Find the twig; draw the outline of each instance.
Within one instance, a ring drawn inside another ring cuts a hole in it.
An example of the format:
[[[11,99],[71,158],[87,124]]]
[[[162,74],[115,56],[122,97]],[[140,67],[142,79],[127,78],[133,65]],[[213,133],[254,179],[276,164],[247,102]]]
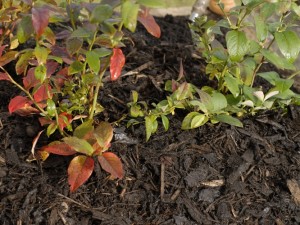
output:
[[[160,194],[162,201],[164,196],[165,182],[165,164],[163,161],[161,164],[161,178],[160,193]]]
[[[123,77],[137,74],[143,70],[149,67],[155,63],[152,61],[150,61],[146,63],[126,73],[120,76]]]

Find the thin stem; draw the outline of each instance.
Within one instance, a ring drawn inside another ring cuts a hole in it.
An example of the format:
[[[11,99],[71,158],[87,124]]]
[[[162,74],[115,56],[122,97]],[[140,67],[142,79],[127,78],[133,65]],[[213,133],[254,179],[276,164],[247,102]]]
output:
[[[40,112],[44,114],[48,119],[49,117],[48,115],[47,117],[47,112],[39,106],[35,100],[34,99],[32,95],[25,89],[15,81],[5,69],[1,66],[0,67],[5,73],[6,73],[10,80],[10,82],[11,82],[27,95],[29,99],[30,99]]]
[[[256,77],[256,75],[257,73],[260,68],[265,61],[265,57],[263,56],[260,62],[255,68],[252,75],[251,86],[252,88]],[[274,36],[272,40],[266,49],[269,49],[271,47],[275,40]]]
[[[296,76],[300,74],[300,70],[298,71],[297,71],[289,76],[288,79],[292,79]]]
[[[109,64],[109,59],[108,61],[104,67],[100,74],[100,79],[95,88],[94,94],[93,97],[92,107],[90,109],[89,115],[88,119],[91,120],[92,120],[94,116],[97,103],[97,98],[101,87],[103,83],[102,82],[103,77],[105,72],[106,72],[107,69]]]

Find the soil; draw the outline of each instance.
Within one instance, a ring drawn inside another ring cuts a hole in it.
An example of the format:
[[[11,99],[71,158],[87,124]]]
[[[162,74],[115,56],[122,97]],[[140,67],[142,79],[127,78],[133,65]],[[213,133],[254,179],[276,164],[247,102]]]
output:
[[[295,225],[300,223],[300,108],[292,106],[287,110],[266,112],[243,119],[244,128],[238,128],[223,124],[213,125],[208,124],[192,131],[181,131],[180,126],[183,116],[180,111],[172,118],[169,131],[165,133],[162,128],[145,143],[145,127],[141,124],[125,130],[126,119],[115,130],[115,138],[110,149],[122,158],[127,176],[121,180],[109,180],[108,175],[98,166],[89,180],[73,194],[69,192],[66,169],[71,158],[52,155],[45,163],[27,162],[30,155],[32,139],[40,129],[36,119],[11,115],[6,111],[9,100],[20,92],[4,80],[0,85],[0,220],[3,225],[17,224],[82,225],[133,225],[144,224],[155,225],[232,224]],[[200,86],[207,85],[209,81],[203,74],[204,62],[192,56],[193,45],[185,17],[167,17],[157,20],[162,29],[162,39],[152,38],[141,28],[132,36],[126,51],[127,61],[123,77],[116,82],[107,82],[99,100],[107,109],[99,118],[115,121],[127,112],[126,104],[130,99],[130,90],[139,91],[141,100],[145,100],[150,104],[164,99],[163,82],[178,76],[181,60],[184,68],[186,80]],[[44,137],[38,142],[38,147],[45,145],[49,140]]]

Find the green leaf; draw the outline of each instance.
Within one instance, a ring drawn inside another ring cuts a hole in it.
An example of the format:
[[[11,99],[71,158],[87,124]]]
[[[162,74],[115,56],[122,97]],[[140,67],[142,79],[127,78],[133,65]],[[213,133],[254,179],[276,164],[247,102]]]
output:
[[[212,97],[213,111],[214,112],[218,112],[227,107],[227,100],[225,96],[223,94],[215,92],[216,93],[213,93],[211,97]]]
[[[76,129],[74,131],[73,135],[76,137],[81,139],[85,137],[85,135],[94,130],[93,124],[93,120],[89,120],[76,127]]]
[[[223,114],[219,115],[214,116],[214,119],[219,121],[220,122],[226,123],[231,125],[239,127],[243,127],[243,125],[240,120],[237,119],[229,115]]]
[[[100,69],[100,60],[98,56],[98,54],[93,51],[88,51],[86,54],[86,58],[87,62],[90,67],[92,71],[94,71],[95,74],[98,74]]]
[[[282,93],[291,88],[294,82],[294,80],[290,79],[283,79],[281,78],[275,81],[275,89],[279,91],[281,92],[279,93]]]
[[[275,35],[275,39],[280,51],[289,62],[292,63],[296,60],[299,54],[300,50],[300,40],[298,36],[295,32],[290,30],[285,30],[287,31],[280,32],[276,32]]]
[[[258,73],[257,75],[263,78],[269,82],[271,84],[275,86],[276,85],[276,81],[277,81],[281,79],[278,73],[273,71],[272,72],[268,72]]]
[[[190,112],[184,119],[181,126],[181,129],[185,130],[190,129],[192,129],[200,126],[206,123],[207,121],[207,117],[203,114],[196,112]]]
[[[263,17],[261,16],[257,15],[259,16],[255,16],[255,21],[256,35],[257,39],[262,42],[263,41],[267,38],[268,34],[268,30],[267,25],[264,19],[265,18],[261,18]]]
[[[82,71],[84,66],[83,63],[82,63],[78,61],[74,61],[70,66],[68,69],[68,72],[70,75],[78,73]]]
[[[91,33],[85,29],[81,27],[78,27],[77,29],[72,32],[71,37],[72,38],[87,38],[91,36]]]
[[[102,5],[103,4],[96,6],[93,10],[91,14],[91,18],[90,19],[92,23],[101,23],[107,19],[111,18],[113,11],[112,7],[106,4]]]
[[[123,3],[121,9],[122,19],[126,28],[132,32],[134,32],[136,28],[137,22],[137,18],[139,9],[139,5],[131,2],[132,1],[127,1]]]
[[[46,73],[47,69],[46,69],[45,65],[40,65],[36,67],[34,71],[35,78],[39,80],[42,83],[46,78]]]
[[[228,50],[228,52],[232,61],[241,61],[247,52],[249,48],[249,44],[246,36],[244,32],[235,30],[233,30],[226,33],[226,42]]]
[[[92,50],[94,51],[92,52],[95,52],[99,58],[104,57],[111,55],[112,51],[110,49],[102,48],[96,48]]]
[[[76,53],[80,50],[83,44],[83,42],[82,38],[72,37],[70,38],[68,38],[66,42],[66,47],[67,51],[71,56]]]
[[[132,94],[133,103],[137,103],[138,99],[138,92],[134,90],[133,89]]]
[[[149,115],[151,116],[146,116],[145,119],[146,135],[146,141],[148,141],[153,133],[157,130],[157,117],[153,115]]]
[[[55,123],[53,123],[49,124],[49,126],[47,128],[46,134],[48,137],[55,132],[58,127],[59,126]]]
[[[169,128],[169,120],[165,115],[161,115],[162,123],[164,127],[164,128],[166,132]]]
[[[34,50],[34,54],[36,57],[39,65],[44,64],[46,63],[48,55],[48,50],[45,48],[40,46],[36,46]]]
[[[93,148],[86,140],[78,138],[79,137],[72,136],[74,137],[67,137],[63,138],[63,141],[71,147],[76,151],[83,154],[90,156],[94,153],[94,149]]]
[[[34,32],[34,29],[32,24],[32,20],[30,16],[23,16],[19,24],[18,23],[17,34],[17,38],[18,36],[19,43],[23,44],[24,43],[29,39]]]
[[[226,83],[226,85],[229,90],[233,95],[235,97],[239,96],[240,92],[240,87],[239,89],[240,81],[238,79],[232,76],[228,73],[226,73],[224,79]]]
[[[284,69],[295,70],[295,66],[292,64],[286,59],[282,57],[281,57],[274,52],[271,51],[266,49],[261,49],[260,51],[266,59],[280,69]]]
[[[47,99],[47,112],[51,117],[54,116],[55,116],[56,110],[56,106],[53,100],[51,99]]]
[[[164,1],[160,0],[137,0],[137,3],[145,6],[151,8],[164,8],[166,7],[166,3]]]

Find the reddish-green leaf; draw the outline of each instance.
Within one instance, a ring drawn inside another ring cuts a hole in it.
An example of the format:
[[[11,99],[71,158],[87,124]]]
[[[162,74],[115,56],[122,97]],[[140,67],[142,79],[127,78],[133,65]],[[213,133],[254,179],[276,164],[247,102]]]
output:
[[[161,30],[159,26],[156,22],[153,16],[149,13],[149,9],[148,8],[144,8],[143,10],[139,12],[138,19],[139,22],[143,24],[143,25],[149,33],[155,37],[159,38],[161,35]]]
[[[38,38],[41,36],[48,25],[49,21],[49,11],[45,8],[32,8],[32,22],[33,26]]]
[[[72,136],[74,137],[67,137],[63,138],[63,141],[67,144],[71,146],[75,151],[85,154],[89,156],[92,156],[94,152],[94,150],[92,146],[85,140],[84,139],[80,139],[76,137]]]
[[[94,130],[93,124],[93,120],[89,120],[85,122],[78,126],[74,131],[74,136],[78,137],[79,138],[84,138],[84,140],[86,135]]]
[[[16,69],[16,71],[18,75],[24,72],[27,68],[29,64],[28,62],[31,57],[32,57],[33,51],[34,50],[26,50],[25,53],[24,53],[20,56],[18,61],[17,62],[15,67]]]
[[[23,16],[19,24],[18,23],[17,34],[18,39],[21,44],[25,43],[30,37],[34,31],[34,30],[31,17],[29,16]]]
[[[70,37],[72,38],[68,38],[66,42],[66,48],[69,54],[72,55],[79,51],[81,48],[83,44],[83,42],[82,38],[74,37]]]
[[[51,87],[50,85],[42,84],[39,88],[35,93],[34,96],[33,96],[36,102],[40,102],[45,100],[50,99],[52,98]]]
[[[11,61],[15,60],[15,57],[18,52],[16,51],[10,51],[6,53],[0,57],[0,66],[3,66],[11,62]]]
[[[98,156],[98,160],[102,168],[109,173],[114,177],[121,179],[123,178],[124,174],[123,166],[121,160],[113,153],[109,152],[105,152],[100,156]]]
[[[39,46],[36,46],[34,50],[34,54],[37,60],[39,65],[44,64],[46,63],[48,55],[48,51],[47,48]]]
[[[31,106],[31,104],[30,100],[25,97],[21,96],[17,96],[12,99],[11,100],[9,104],[9,112],[12,113],[15,111],[24,107],[28,104],[30,104]]]
[[[58,124],[61,130],[62,130],[66,127],[69,126],[72,121],[72,115],[65,112],[59,114],[58,123],[60,124]]]
[[[0,46],[0,58],[2,56],[4,49],[9,45],[4,45]],[[1,32],[0,34],[1,36]]]
[[[26,90],[28,90],[33,87],[34,87],[38,84],[40,83],[39,80],[36,79],[35,74],[35,68],[33,67],[29,69],[27,73],[27,76],[23,78],[23,84]]]
[[[44,147],[43,146],[41,150],[46,151],[53,154],[62,155],[66,156],[73,155],[77,152],[67,144],[63,142],[55,141]]]
[[[122,69],[125,63],[125,57],[121,49],[117,48],[114,48],[113,50],[113,54],[110,60],[110,66],[111,80],[113,81],[118,79],[121,74]]]
[[[106,150],[110,145],[110,143],[113,137],[113,129],[111,125],[107,122],[101,122],[98,127],[94,130],[94,135],[100,147],[104,150]]]
[[[26,97],[20,96],[16,96],[15,98],[11,99],[11,100],[8,107],[10,113],[17,113],[18,115],[25,116],[36,113],[40,112],[39,111],[31,106],[32,102],[28,99]]]
[[[10,81],[10,78],[7,73],[4,73],[0,72],[0,80],[5,80]]]
[[[94,160],[90,157],[89,157],[81,155],[80,156],[76,156],[70,163],[68,169],[68,182],[70,186],[70,191],[73,192],[79,188],[84,182],[86,182],[91,175],[93,171],[94,167]]]

